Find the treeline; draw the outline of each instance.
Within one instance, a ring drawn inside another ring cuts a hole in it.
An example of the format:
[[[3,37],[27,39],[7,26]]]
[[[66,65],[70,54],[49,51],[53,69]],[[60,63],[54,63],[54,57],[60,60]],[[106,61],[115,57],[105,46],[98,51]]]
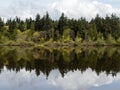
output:
[[[47,11],[46,16],[45,14],[42,18],[38,13],[35,18],[35,19],[30,18],[25,20],[21,20],[21,19],[17,17],[14,19],[9,19],[5,22],[0,17],[0,43],[3,44],[21,44],[21,46],[24,42],[24,44],[30,42],[30,44],[37,43],[45,43],[46,41],[51,42],[55,41],[58,42],[68,43],[69,42],[94,44],[104,44],[102,45],[109,44],[119,44],[120,42],[120,18],[117,16],[113,14],[110,16],[106,15],[106,17],[105,18],[101,17],[98,15],[90,21],[88,21],[84,18],[81,18],[77,20],[75,19],[70,19],[65,16],[63,12],[58,20],[52,20]]]

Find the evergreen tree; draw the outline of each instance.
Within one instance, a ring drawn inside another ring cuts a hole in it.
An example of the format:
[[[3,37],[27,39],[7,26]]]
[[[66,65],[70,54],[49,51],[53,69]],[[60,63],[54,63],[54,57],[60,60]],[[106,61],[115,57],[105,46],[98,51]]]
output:
[[[0,20],[0,31],[2,31],[4,26],[4,23],[1,17]]]
[[[11,20],[11,19],[7,21],[7,25],[9,26],[9,32],[12,33],[13,33],[13,32],[17,27],[15,19]]]
[[[40,31],[42,27],[41,25],[41,21],[40,16],[41,15],[37,14],[35,20],[35,31]]]
[[[53,23],[50,17],[49,16],[48,11],[45,16],[44,16],[42,20],[43,20],[43,29],[41,29],[46,31],[49,30],[53,28]]]
[[[60,18],[58,22],[58,27],[57,27],[61,36],[62,36],[64,29],[67,28],[67,17],[64,16],[64,13],[62,13]]]
[[[30,29],[31,28],[31,24],[34,23],[35,24],[34,21],[35,20],[32,20],[31,16],[30,18],[25,20],[26,26],[27,24],[27,29]],[[34,26],[35,29],[35,25],[34,24]]]

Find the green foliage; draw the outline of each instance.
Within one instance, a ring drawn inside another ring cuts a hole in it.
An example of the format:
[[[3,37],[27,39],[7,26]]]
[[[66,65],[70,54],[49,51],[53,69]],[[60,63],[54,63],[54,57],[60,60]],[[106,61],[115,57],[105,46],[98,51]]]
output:
[[[81,43],[82,42],[82,38],[78,37],[76,37],[75,40],[75,42]]]
[[[120,18],[113,14],[110,16],[106,15],[106,16],[107,17],[103,18],[98,15],[90,21],[89,22],[84,18],[83,17],[77,20],[78,19],[69,19],[62,13],[59,19],[60,20],[52,20],[50,17],[48,12],[42,17],[41,18],[39,14],[36,15],[35,19],[29,18],[30,19],[21,20],[21,19],[17,17],[14,19],[8,19],[5,23],[1,17],[0,20],[0,41],[1,43],[5,43],[9,41],[12,42],[30,42],[39,43],[52,42],[56,41],[60,43],[63,42],[67,43],[72,42],[72,43],[76,42],[79,43],[83,43],[81,42],[88,44],[90,43],[95,44],[93,43],[100,44],[108,44],[112,45],[113,44],[118,44],[119,46],[120,39],[119,41],[120,35]]]
[[[62,38],[63,42],[71,42],[72,40],[72,34],[74,33],[73,30],[69,29],[65,29],[63,33],[63,34]]]
[[[0,33],[0,44],[2,44],[8,41],[9,41],[8,37],[7,37]]]
[[[116,44],[116,42],[114,38],[113,38],[111,34],[108,34],[106,41],[108,44]]]
[[[32,47],[26,48],[22,47],[0,47],[0,60],[1,66],[0,68],[2,71],[5,65],[8,71],[15,70],[17,74],[21,69],[24,69],[28,71],[35,71],[36,75],[43,73],[48,76],[52,70],[59,69],[60,72],[62,76],[63,76],[71,71],[81,70],[81,72],[83,72],[90,68],[99,75],[102,72],[106,73],[108,75],[115,75],[120,72],[120,57],[119,59],[120,53],[120,48],[118,47],[106,47],[108,48],[103,47],[99,47],[95,48],[96,47],[74,48],[50,48],[42,47],[36,48]]]
[[[38,14],[36,15],[35,24],[35,29],[36,31],[40,31],[41,29],[41,22],[40,15]]]
[[[43,18],[43,29],[41,30],[47,30],[45,31],[52,29],[53,28],[53,24],[51,18],[49,16],[48,11],[45,16]]]
[[[96,41],[96,45],[106,45],[106,43],[104,39],[102,38],[98,38]]]
[[[62,13],[60,18],[58,22],[58,26],[57,27],[61,36],[62,36],[64,29],[66,29],[67,25],[68,22],[66,21],[68,21],[67,18],[68,17],[65,17],[64,13]]]
[[[120,36],[117,40],[117,43],[120,44]]]
[[[0,30],[1,32],[4,26],[4,23],[1,17],[0,19]]]
[[[37,42],[35,43],[39,42],[40,38],[40,33],[38,32],[34,32],[33,34],[33,38],[32,38],[34,42]]]
[[[32,37],[33,31],[31,30],[27,30],[23,32],[22,31],[23,39],[23,40],[28,41],[32,41]]]
[[[94,23],[91,27],[90,25],[90,29],[88,31],[88,38],[89,38],[93,41],[95,41],[96,40],[98,36],[97,37],[98,33],[96,27],[96,25]]]

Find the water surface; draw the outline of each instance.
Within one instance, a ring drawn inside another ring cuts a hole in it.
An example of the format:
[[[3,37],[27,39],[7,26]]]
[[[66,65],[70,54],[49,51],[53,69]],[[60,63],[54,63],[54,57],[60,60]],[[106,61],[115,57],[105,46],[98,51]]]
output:
[[[120,48],[118,47],[87,47],[79,48],[81,47],[71,48],[36,48],[32,47],[28,48],[20,47],[0,47],[0,90],[120,90],[120,61]]]

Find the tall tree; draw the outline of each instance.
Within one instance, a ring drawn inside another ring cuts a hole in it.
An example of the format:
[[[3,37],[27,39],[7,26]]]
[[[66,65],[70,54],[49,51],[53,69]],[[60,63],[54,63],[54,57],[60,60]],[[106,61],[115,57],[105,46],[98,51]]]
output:
[[[62,13],[60,19],[59,17],[58,25],[58,29],[61,36],[62,36],[64,30],[67,26],[67,17],[65,17],[64,13]]]
[[[43,30],[47,31],[48,30],[52,29],[53,27],[53,23],[47,11],[46,14],[43,18]]]
[[[4,23],[1,17],[0,19],[0,30],[1,32],[4,26]]]
[[[41,21],[40,16],[41,15],[37,14],[35,20],[35,31],[40,31],[41,29]]]
[[[9,32],[12,33],[13,33],[13,32],[17,27],[15,19],[12,19],[14,20],[9,19],[6,24],[9,26]]]
[[[110,23],[111,29],[111,33],[115,39],[118,39],[120,35],[120,21],[119,17],[115,16],[117,15],[112,14],[111,17]]]
[[[32,20],[31,16],[30,18],[25,20],[25,22],[27,25],[27,29],[32,29],[30,28],[32,23],[33,22],[35,21],[33,20]],[[34,25],[34,27],[35,27],[35,26]]]

